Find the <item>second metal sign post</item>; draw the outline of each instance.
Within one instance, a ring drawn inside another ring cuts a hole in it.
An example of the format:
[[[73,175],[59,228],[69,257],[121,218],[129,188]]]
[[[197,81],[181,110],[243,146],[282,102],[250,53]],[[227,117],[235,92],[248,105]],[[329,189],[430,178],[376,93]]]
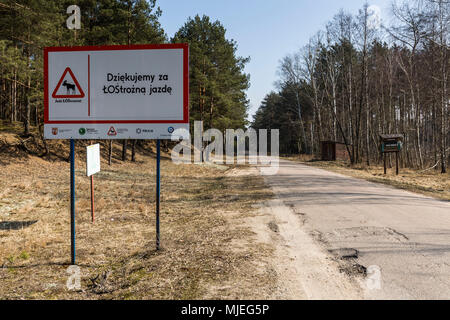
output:
[[[93,46],[83,47],[49,47],[44,49],[44,139],[70,139],[71,247],[71,262],[76,265],[75,236],[75,139],[157,139],[156,180],[156,248],[160,250],[160,139],[187,138],[189,130],[189,61],[187,44],[162,44],[158,45]],[[87,175],[91,177],[91,199],[92,221],[94,221],[93,173],[100,171],[100,153],[98,144],[87,148]]]

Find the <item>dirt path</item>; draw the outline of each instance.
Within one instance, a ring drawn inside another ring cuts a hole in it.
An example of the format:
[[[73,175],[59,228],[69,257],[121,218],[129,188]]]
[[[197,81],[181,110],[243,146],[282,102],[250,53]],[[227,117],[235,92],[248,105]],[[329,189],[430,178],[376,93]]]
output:
[[[359,285],[344,274],[339,271],[339,265],[329,257],[325,251],[313,241],[313,239],[303,229],[299,216],[290,208],[278,199],[267,202],[268,207],[263,210],[270,212],[272,219],[272,226],[278,225],[278,235],[275,239],[276,244],[275,259],[274,265],[279,277],[279,286],[274,298],[282,299],[357,299],[361,297]]]
[[[329,298],[400,299],[450,299],[450,203],[408,192],[280,159],[280,168],[277,175],[265,175],[264,179],[272,188],[276,196],[267,209],[279,227],[279,242],[282,254],[277,255],[287,272],[279,271],[293,297],[318,299]],[[294,290],[301,285],[303,290]],[[369,280],[372,285],[368,287]]]

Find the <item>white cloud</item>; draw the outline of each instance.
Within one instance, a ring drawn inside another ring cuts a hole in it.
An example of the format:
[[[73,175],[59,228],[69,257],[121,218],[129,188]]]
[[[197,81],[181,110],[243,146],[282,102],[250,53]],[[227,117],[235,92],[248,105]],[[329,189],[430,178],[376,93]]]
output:
[[[379,29],[381,25],[381,10],[379,6],[375,5],[370,5],[368,8],[369,17],[368,22],[368,27],[371,29]]]

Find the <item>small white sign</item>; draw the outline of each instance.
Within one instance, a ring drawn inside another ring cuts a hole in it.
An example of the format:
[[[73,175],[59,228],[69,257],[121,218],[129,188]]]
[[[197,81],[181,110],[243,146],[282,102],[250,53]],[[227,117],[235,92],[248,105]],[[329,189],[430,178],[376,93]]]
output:
[[[100,146],[99,144],[95,144],[86,147],[87,149],[87,163],[86,168],[87,176],[90,176],[100,171]]]

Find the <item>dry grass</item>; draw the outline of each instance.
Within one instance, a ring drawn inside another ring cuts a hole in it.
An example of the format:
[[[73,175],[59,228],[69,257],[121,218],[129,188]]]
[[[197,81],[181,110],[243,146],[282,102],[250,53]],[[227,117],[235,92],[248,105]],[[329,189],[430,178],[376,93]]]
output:
[[[364,164],[360,164],[352,166],[349,163],[341,161],[319,161],[313,160],[310,156],[301,158],[295,157],[288,157],[288,159],[301,162],[305,164],[317,167],[339,173],[363,179],[373,182],[386,184],[394,187],[411,191],[444,200],[450,201],[450,173],[442,174],[437,170],[422,171],[405,168],[400,168],[399,176],[395,175],[395,162],[393,168],[388,168],[385,176],[383,166],[372,166],[368,167]]]
[[[67,271],[70,260],[69,163],[60,160],[67,156],[66,142],[53,142],[52,150],[53,157],[44,159],[33,156],[23,157],[3,153],[0,168],[0,299],[147,299],[264,298],[269,296],[276,277],[263,262],[271,256],[273,248],[258,243],[244,220],[257,214],[256,204],[272,196],[259,176],[230,176],[225,173],[232,168],[227,167],[200,165],[175,165],[166,156],[162,162],[162,203],[161,220],[162,250],[155,252],[155,161],[151,154],[139,154],[137,163],[115,161],[111,167],[102,161],[102,171],[95,176],[96,208],[96,220],[93,225],[90,220],[90,199],[89,180],[85,175],[83,148],[78,147],[76,170],[77,209],[76,220],[77,262],[82,272],[82,290],[75,292],[66,289]]]

